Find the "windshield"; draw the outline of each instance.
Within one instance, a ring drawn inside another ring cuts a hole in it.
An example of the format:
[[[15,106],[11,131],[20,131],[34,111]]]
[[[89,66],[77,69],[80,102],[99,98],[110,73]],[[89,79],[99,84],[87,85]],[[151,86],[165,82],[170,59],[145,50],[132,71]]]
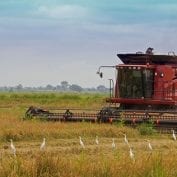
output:
[[[135,69],[132,67],[123,67],[118,69],[118,80],[119,92],[119,96],[123,98],[143,98],[141,97],[147,98],[151,98],[153,93],[153,76],[154,78],[153,70],[147,69]]]

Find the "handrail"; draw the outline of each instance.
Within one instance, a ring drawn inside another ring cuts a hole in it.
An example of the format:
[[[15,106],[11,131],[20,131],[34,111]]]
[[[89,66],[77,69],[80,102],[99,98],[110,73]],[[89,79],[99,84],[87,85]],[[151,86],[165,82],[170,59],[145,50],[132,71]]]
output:
[[[169,50],[168,55],[172,56],[176,56],[174,51],[170,51]]]

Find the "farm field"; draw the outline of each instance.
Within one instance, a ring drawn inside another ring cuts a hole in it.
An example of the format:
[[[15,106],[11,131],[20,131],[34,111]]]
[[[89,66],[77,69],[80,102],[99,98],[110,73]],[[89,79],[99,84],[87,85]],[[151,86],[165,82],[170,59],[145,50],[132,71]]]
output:
[[[88,123],[84,122],[80,123],[49,122],[36,120],[23,120],[24,113],[29,106],[56,107],[89,108],[98,109],[105,105],[104,100],[107,95],[99,94],[47,93],[0,93],[0,177],[76,177],[162,177],[173,177],[177,176],[177,142],[173,140],[171,135],[160,134],[150,131],[146,134],[142,135],[139,129],[128,128],[121,124],[106,124]],[[129,143],[134,155],[134,159],[130,157],[129,147],[124,141],[124,137],[123,133],[126,133]],[[15,157],[10,147],[10,140],[11,138],[16,149],[16,155]],[[45,148],[41,150],[39,149],[44,137],[46,138]],[[79,137],[81,135],[85,148],[80,145]],[[153,150],[149,149],[147,140],[150,140]],[[95,139],[98,135],[99,144],[96,144]],[[113,137],[115,141],[115,148],[112,147]]]

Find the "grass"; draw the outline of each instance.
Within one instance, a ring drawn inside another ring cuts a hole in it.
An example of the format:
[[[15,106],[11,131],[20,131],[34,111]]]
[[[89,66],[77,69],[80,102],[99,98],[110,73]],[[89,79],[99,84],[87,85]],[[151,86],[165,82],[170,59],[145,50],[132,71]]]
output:
[[[107,96],[108,95],[100,94],[89,94],[85,93],[81,94],[75,93],[54,93],[48,92],[50,93],[45,92],[43,93],[0,93],[0,105],[1,107],[5,106],[16,107],[28,107],[32,105],[35,106],[54,106],[65,107],[69,105],[70,106],[74,107],[91,108],[97,107],[98,108],[102,105],[104,104],[104,100]]]
[[[46,177],[50,176],[54,177],[63,176],[71,177],[75,176],[80,177],[104,177],[102,176],[111,177],[128,177],[126,176],[135,177],[141,176],[146,177],[173,177],[177,175],[176,163],[175,163],[177,156],[176,149],[159,151],[151,153],[137,149],[135,155],[135,163],[130,159],[128,155],[128,150],[120,150],[120,148],[113,150],[109,147],[87,147],[84,151],[79,147],[71,147],[70,152],[68,149],[57,151],[47,150],[44,152],[34,151],[29,151],[25,153],[21,154],[17,154],[17,158],[14,158],[13,156],[5,154],[0,163],[0,169],[2,177],[11,176],[21,176]]]
[[[137,127],[137,128],[139,131],[141,135],[151,135],[155,133],[156,132],[154,128],[152,123],[142,123],[142,124]]]
[[[38,120],[24,121],[22,119],[25,111],[29,105],[42,106],[50,107],[55,106],[63,107],[98,108],[102,106],[105,95],[89,94],[79,94],[53,93],[8,93],[0,95],[0,122],[0,177],[87,177],[155,177],[173,177],[177,176],[177,142],[174,142],[169,135],[164,135],[153,133],[148,128],[143,134],[142,131],[147,127],[142,124],[141,131],[123,126],[125,125],[88,123],[84,122],[80,123],[42,122]],[[131,146],[135,155],[135,163],[129,158],[129,148],[124,142],[122,133],[126,133]],[[14,157],[10,149],[10,139],[12,138],[17,150],[17,158]],[[46,149],[42,153],[39,149],[43,137],[46,137]],[[150,139],[154,152],[150,152],[147,145],[146,139]],[[81,136],[85,144],[86,148],[82,149],[79,144],[79,136]],[[115,138],[116,148],[112,149],[111,145],[113,136]],[[98,135],[100,144],[96,146],[95,139]],[[2,108],[10,105],[10,108]]]

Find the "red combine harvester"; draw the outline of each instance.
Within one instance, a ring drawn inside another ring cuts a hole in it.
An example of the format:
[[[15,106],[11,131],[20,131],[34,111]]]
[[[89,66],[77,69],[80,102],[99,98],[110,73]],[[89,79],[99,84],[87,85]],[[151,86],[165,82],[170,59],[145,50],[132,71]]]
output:
[[[110,79],[110,97],[105,100],[110,103],[108,107],[105,107],[101,110],[96,113],[91,114],[81,113],[72,113],[68,117],[66,113],[68,110],[64,113],[54,113],[40,109],[32,107],[28,109],[26,113],[27,117],[35,116],[46,117],[51,120],[53,119],[58,120],[83,120],[86,116],[86,120],[91,120],[105,122],[119,121],[123,119],[127,123],[140,123],[145,121],[152,122],[156,124],[173,125],[177,126],[177,110],[176,112],[177,104],[177,57],[173,52],[169,52],[168,55],[157,55],[152,52],[153,48],[148,48],[146,53],[139,52],[135,53],[125,54],[119,54],[117,55],[123,63],[115,66],[100,66],[97,73],[103,78],[103,74],[100,70],[104,67],[111,67],[115,68],[117,72],[117,76],[116,81],[114,87],[111,83],[112,79]]]
[[[165,116],[171,119],[172,115],[175,122],[177,103],[177,57],[173,52],[169,52],[168,55],[156,55],[152,53],[153,48],[148,48],[145,54],[141,52],[130,54],[119,54],[117,55],[123,63],[116,66],[100,66],[97,73],[102,77],[104,73],[100,72],[102,67],[113,67],[117,69],[117,74],[116,83],[114,87],[114,91],[110,93],[111,97],[106,100],[108,102],[112,104],[110,106],[102,109],[99,118],[103,121],[107,121],[107,118],[112,116],[115,117],[122,112],[127,112],[133,117],[137,117],[144,114],[144,119],[148,118],[153,115],[157,120],[157,114],[159,118],[161,116]]]

